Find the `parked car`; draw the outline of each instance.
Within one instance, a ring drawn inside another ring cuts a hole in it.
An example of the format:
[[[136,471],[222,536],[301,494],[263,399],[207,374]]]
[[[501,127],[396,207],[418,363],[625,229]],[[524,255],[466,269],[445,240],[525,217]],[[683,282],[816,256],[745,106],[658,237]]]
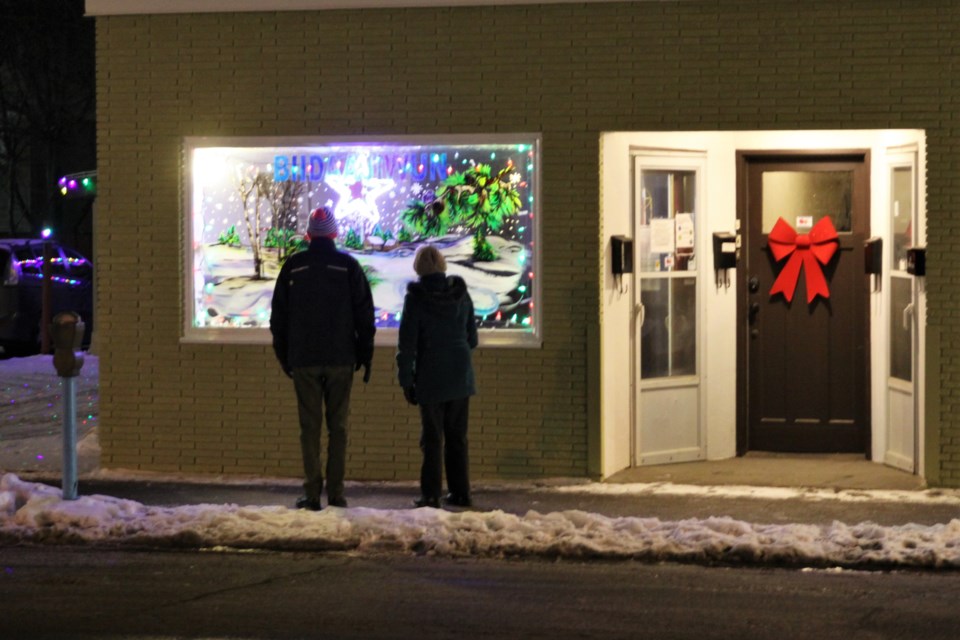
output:
[[[76,251],[57,242],[48,240],[0,238],[0,350],[0,355],[28,355],[40,352],[40,329],[42,320],[44,244],[49,243],[52,249],[50,300],[50,319],[62,311],[76,311],[85,324],[84,348],[89,346],[93,325],[93,266],[91,261]]]

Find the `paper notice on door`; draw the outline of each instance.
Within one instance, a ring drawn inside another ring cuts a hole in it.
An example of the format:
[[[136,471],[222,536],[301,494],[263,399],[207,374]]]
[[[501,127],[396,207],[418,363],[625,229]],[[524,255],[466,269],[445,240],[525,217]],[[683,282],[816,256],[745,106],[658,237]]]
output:
[[[653,219],[651,223],[650,252],[654,253],[673,253],[675,246],[675,229],[674,220],[670,219]]]
[[[686,249],[690,249],[694,248],[695,236],[693,217],[691,213],[677,213],[675,218],[676,230],[676,245],[678,250]]]

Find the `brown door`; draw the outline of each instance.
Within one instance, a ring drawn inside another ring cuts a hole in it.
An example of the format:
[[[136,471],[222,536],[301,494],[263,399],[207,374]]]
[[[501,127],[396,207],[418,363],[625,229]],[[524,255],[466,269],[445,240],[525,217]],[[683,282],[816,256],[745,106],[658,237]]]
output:
[[[867,151],[838,154],[744,153],[738,154],[738,204],[743,246],[738,278],[738,396],[738,453],[754,450],[793,452],[869,452],[868,356],[869,330],[867,311],[868,280],[864,273],[863,245],[869,229],[869,160]],[[774,243],[769,234],[775,229]]]

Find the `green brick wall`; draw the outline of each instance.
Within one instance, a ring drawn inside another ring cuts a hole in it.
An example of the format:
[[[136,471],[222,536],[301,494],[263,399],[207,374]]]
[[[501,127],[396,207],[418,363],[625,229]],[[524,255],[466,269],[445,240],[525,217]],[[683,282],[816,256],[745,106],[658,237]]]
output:
[[[598,419],[588,407],[588,363],[595,349],[599,293],[598,134],[610,130],[923,128],[928,133],[929,313],[935,370],[929,371],[941,439],[931,445],[940,464],[928,474],[948,486],[960,482],[960,328],[960,256],[950,248],[960,243],[960,110],[960,9],[950,0],[715,0],[346,11],[98,17],[98,350],[101,356],[101,442],[104,466],[168,471],[299,475],[299,453],[293,392],[267,346],[181,345],[181,250],[180,149],[183,136],[262,136],[542,132],[542,314],[543,349],[480,349],[476,356],[480,390],[471,411],[472,471],[476,478],[587,475],[595,462],[588,444]],[[377,349],[372,382],[354,392],[349,477],[357,479],[414,479],[419,467],[416,413],[405,405],[393,379],[393,348]]]

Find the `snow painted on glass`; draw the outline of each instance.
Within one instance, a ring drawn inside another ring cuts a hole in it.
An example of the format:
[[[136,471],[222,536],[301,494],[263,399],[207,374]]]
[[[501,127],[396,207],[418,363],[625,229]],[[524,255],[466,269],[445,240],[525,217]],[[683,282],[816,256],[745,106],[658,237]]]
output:
[[[449,275],[459,275],[466,281],[481,329],[533,331],[535,147],[529,143],[461,145],[350,144],[298,147],[213,147],[192,149],[192,262],[193,292],[191,325],[196,328],[268,328],[271,299],[277,273],[288,256],[306,247],[304,236],[309,212],[319,206],[331,207],[338,221],[337,245],[360,261],[372,286],[378,327],[398,327],[407,283],[417,279],[412,266],[414,252],[424,243],[435,244],[446,258]]]

